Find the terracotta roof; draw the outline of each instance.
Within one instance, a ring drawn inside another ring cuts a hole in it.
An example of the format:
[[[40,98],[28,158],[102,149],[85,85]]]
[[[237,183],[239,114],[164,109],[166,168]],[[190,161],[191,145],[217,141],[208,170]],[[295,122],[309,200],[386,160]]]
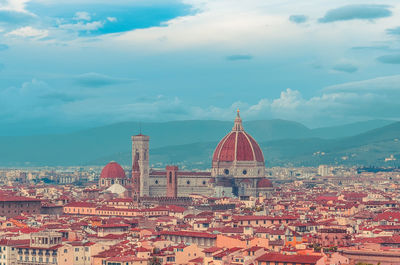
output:
[[[189,262],[194,263],[203,263],[204,259],[201,257],[196,258],[191,260],[189,260]]]
[[[216,238],[218,236],[216,235],[202,232],[188,231],[162,231],[158,234],[163,235],[175,235],[179,236],[196,237],[212,238]]]
[[[324,256],[306,255],[287,255],[275,253],[267,253],[263,255],[256,259],[257,261],[274,262],[283,262],[298,263],[302,263],[315,264]]]
[[[26,201],[42,201],[39,199],[34,198],[19,196],[0,196],[0,201],[5,202],[9,202]]]
[[[117,178],[122,179],[126,178],[125,172],[124,170],[118,163],[114,162],[109,162],[102,170],[100,176],[100,178]]]
[[[268,179],[265,178],[260,180],[257,183],[257,188],[272,188],[273,186],[272,182]]]
[[[97,227],[102,228],[106,228],[121,227],[128,227],[131,225],[125,224],[115,224],[109,223],[111,224],[104,224]]]
[[[257,143],[249,134],[245,132],[242,126],[242,121],[238,112],[238,114],[235,120],[235,124],[231,132],[226,135],[219,143],[216,148],[214,152],[212,161],[216,162],[251,161],[264,162],[264,157],[260,147]]]
[[[223,249],[218,247],[212,246],[214,247],[207,248],[203,250],[203,252],[208,253],[212,253],[223,250]]]
[[[90,207],[94,208],[97,206],[93,203],[87,202],[71,202],[63,206],[66,207]]]

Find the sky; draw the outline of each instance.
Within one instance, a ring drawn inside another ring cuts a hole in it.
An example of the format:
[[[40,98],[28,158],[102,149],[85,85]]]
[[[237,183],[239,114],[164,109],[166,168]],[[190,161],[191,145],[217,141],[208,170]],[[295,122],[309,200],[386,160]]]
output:
[[[238,107],[244,120],[286,119],[300,122],[312,128],[376,119],[400,120],[400,1],[316,0],[299,1],[291,0],[113,0],[0,0],[0,135],[42,134],[63,132],[126,121],[160,121],[205,119],[220,120],[233,120]]]

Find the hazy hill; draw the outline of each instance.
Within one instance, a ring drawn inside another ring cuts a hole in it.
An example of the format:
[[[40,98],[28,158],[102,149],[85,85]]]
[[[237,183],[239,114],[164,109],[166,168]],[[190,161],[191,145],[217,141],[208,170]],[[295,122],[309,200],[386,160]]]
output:
[[[322,164],[367,165],[365,166],[374,165],[399,166],[399,161],[389,162],[385,162],[384,159],[392,154],[396,157],[400,157],[400,122],[376,129],[354,136],[337,139],[303,138],[305,139],[285,139],[262,142],[260,144],[264,154],[267,166],[316,166]],[[167,164],[176,164],[193,168],[209,168],[211,165],[211,157],[218,141],[213,142],[197,143],[156,148],[151,150],[151,158],[153,165],[161,167]],[[98,159],[90,162],[89,164],[104,164],[113,159],[116,159],[122,163],[129,165],[131,157],[130,152],[125,152]]]
[[[343,125],[327,127],[312,129],[312,136],[316,137],[325,138],[338,138],[355,135],[371,130],[385,126],[393,123],[393,121],[383,120],[371,120],[369,121],[357,122]]]
[[[0,165],[6,166],[15,165],[77,165],[94,163],[103,164],[107,161],[114,160],[129,164],[130,160],[131,135],[139,133],[139,128],[142,127],[142,132],[151,136],[151,154],[152,162],[170,163],[187,162],[189,166],[202,165],[209,166],[211,154],[217,142],[231,129],[233,122],[221,121],[176,121],[160,123],[148,123],[126,122],[60,135],[28,136],[0,136]],[[348,136],[355,135],[372,127],[376,128],[390,121],[373,121],[327,128],[310,129],[300,123],[282,120],[270,120],[266,121],[252,121],[244,123],[246,129],[261,145],[268,161],[281,165],[290,159],[296,164],[297,158],[305,160],[311,151],[327,148],[332,153],[358,146],[357,143],[364,144],[368,140],[379,141],[383,138],[396,134],[396,123],[352,138],[346,138],[338,140],[323,140],[318,138],[333,138],[334,134]]]

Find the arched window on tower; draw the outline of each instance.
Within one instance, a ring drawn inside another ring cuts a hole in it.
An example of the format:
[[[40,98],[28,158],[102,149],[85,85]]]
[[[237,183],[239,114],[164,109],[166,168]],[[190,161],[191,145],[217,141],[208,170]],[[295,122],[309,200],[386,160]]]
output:
[[[137,154],[137,159],[140,160],[140,155],[137,149],[135,151],[136,156]]]
[[[172,183],[172,172],[169,172],[169,183]]]

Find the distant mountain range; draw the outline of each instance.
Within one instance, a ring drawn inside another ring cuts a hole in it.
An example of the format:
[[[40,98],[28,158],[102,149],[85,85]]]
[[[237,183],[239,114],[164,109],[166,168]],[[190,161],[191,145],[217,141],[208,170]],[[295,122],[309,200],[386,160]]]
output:
[[[139,133],[139,127],[146,134],[150,136],[150,153],[151,163],[155,166],[162,166],[171,163],[192,168],[209,168],[211,163],[211,156],[218,141],[231,130],[234,122],[220,121],[200,121],[180,121],[157,123],[149,123],[125,122],[61,135],[19,136],[0,136],[0,166],[31,166],[104,165],[109,161],[114,160],[124,165],[129,165],[131,160],[131,135]],[[262,120],[245,122],[244,127],[259,143],[263,150],[267,166],[289,165],[298,166],[314,166],[320,164],[371,165],[391,165],[397,162],[384,162],[385,157],[399,154],[400,123],[383,120],[375,120],[325,128],[311,129],[297,122],[281,120]]]

